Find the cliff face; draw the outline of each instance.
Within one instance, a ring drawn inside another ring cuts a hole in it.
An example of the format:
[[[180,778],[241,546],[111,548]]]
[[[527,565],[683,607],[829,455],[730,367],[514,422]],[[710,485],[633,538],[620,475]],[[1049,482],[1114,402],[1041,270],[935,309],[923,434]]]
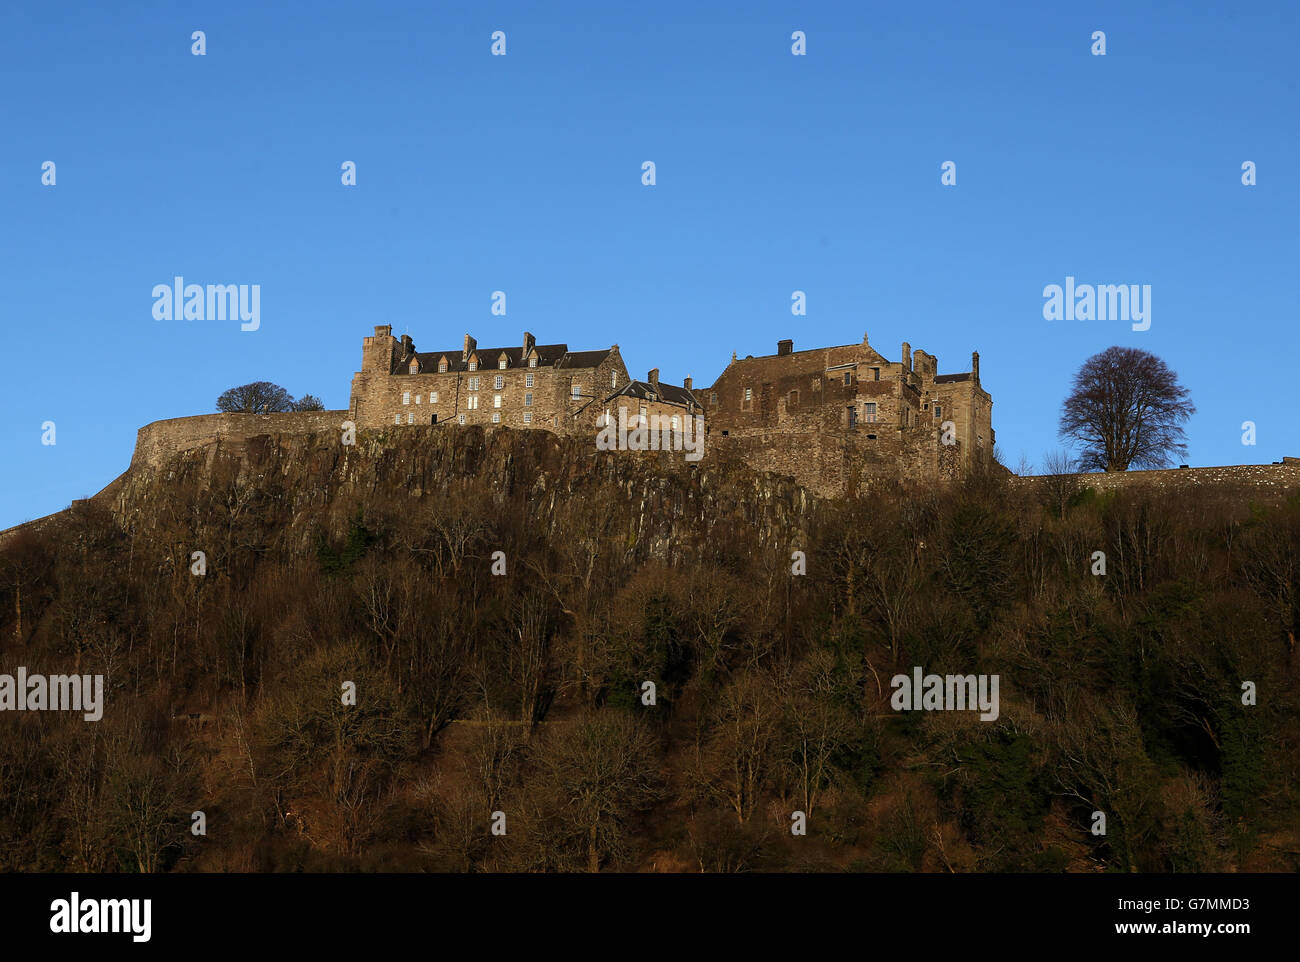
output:
[[[754,471],[734,458],[718,457],[691,464],[674,452],[599,452],[591,443],[538,431],[444,426],[357,433],[355,445],[345,445],[335,427],[339,412],[322,412],[322,430],[309,433],[272,433],[233,437],[202,431],[168,454],[156,440],[141,441],[131,469],[99,497],[127,532],[149,536],[184,512],[197,514],[216,499],[228,515],[253,514],[264,534],[290,548],[307,548],[310,532],[318,526],[332,537],[342,537],[359,506],[377,512],[392,527],[415,522],[421,504],[440,494],[464,492],[501,510],[525,510],[532,524],[554,525],[559,510],[580,524],[626,540],[643,556],[669,561],[675,554],[726,541],[735,525],[743,525],[765,545],[798,543],[816,515],[820,500],[789,478]]]

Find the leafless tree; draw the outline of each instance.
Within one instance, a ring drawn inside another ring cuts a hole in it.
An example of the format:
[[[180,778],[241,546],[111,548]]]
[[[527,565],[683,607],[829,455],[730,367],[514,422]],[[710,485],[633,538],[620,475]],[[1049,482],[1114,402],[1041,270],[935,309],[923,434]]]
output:
[[[1179,384],[1175,373],[1158,357],[1141,349],[1113,346],[1087,360],[1075,375],[1072,392],[1064,402],[1058,435],[1080,446],[1079,463],[1084,470],[1124,471],[1130,468],[1157,468],[1169,465],[1171,455],[1185,456],[1187,449],[1182,425],[1195,411],[1187,390]]]

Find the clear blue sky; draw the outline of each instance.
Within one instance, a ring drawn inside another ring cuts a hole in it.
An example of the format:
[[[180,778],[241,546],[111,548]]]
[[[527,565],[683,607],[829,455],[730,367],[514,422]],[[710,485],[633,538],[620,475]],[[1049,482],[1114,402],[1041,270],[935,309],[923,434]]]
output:
[[[261,378],[345,408],[363,336],[381,322],[410,333],[422,350],[458,344],[467,329],[485,344],[516,343],[525,329],[578,350],[618,343],[635,377],[657,365],[666,380],[711,384],[732,355],[774,353],[776,340],[793,336],[797,348],[870,340],[894,360],[903,339],[938,356],[941,372],[966,370],[978,349],[999,445],[1010,465],[1057,448],[1056,419],[1072,373],[1087,356],[1114,343],[1142,347],[1168,359],[1200,408],[1189,426],[1192,465],[1265,462],[1300,453],[1293,403],[1297,364],[1298,3],[694,3],[261,3],[5,4],[0,15],[0,270],[4,347],[0,527],[43,515],[97,490],[126,468],[137,428],[151,420],[209,412],[223,388]],[[152,288],[180,274],[193,283],[261,284],[261,330],[245,333],[232,321],[154,321]],[[1137,334],[1123,321],[1044,321],[1042,289],[1070,275],[1082,283],[1151,284],[1152,329]],[[794,289],[807,291],[808,317],[790,315]],[[791,56],[792,31],[806,31],[808,56]],[[357,162],[358,186],[340,184],[340,164]],[[491,33],[506,31],[507,56],[490,56]],[[492,291],[506,291],[508,316],[490,314]],[[1242,421],[1257,422],[1258,446],[1241,445]],[[957,187],[940,185],[940,164],[957,163]],[[1107,56],[1090,55],[1092,31],[1106,31]],[[657,163],[657,186],[641,186],[642,161]],[[207,56],[191,55],[192,31],[206,31]],[[1241,185],[1241,164],[1256,162],[1258,186]],[[56,422],[57,445],[41,445],[42,422]],[[56,162],[57,186],[40,184],[44,161]]]

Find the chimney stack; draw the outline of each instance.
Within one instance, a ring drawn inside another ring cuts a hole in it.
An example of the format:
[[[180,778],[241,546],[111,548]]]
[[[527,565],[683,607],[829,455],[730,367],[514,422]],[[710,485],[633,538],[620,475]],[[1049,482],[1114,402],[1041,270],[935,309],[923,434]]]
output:
[[[784,339],[777,342],[778,351],[777,352],[778,356],[788,355],[792,353],[793,343],[792,339]]]
[[[523,357],[526,358],[535,345],[535,338],[531,333],[525,331],[523,337]]]
[[[648,373],[647,379],[656,393],[659,391],[659,368],[653,368]]]
[[[909,343],[905,341],[902,344],[902,365],[905,370],[912,371],[912,363],[911,348]]]
[[[979,352],[972,352],[972,377],[974,381],[979,382]]]
[[[683,386],[686,391],[691,391],[692,389],[693,381],[692,377],[689,376],[685,378],[684,377]]]
[[[464,337],[463,351],[462,356],[462,361],[467,361],[476,347],[477,342],[470,334],[466,333]]]
[[[414,347],[412,339],[409,335],[404,334],[401,338],[402,352],[402,358],[404,359],[410,356],[414,351]]]

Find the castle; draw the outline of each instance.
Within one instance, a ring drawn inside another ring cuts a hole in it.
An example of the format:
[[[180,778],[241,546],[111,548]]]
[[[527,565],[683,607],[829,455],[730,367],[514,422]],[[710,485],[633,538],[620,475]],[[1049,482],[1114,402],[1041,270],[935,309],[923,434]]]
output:
[[[353,377],[349,414],[359,428],[454,424],[545,429],[561,435],[594,437],[600,426],[623,413],[630,425],[656,416],[675,430],[684,418],[703,417],[709,445],[729,447],[755,467],[790,474],[819,488],[843,489],[857,475],[901,474],[919,478],[953,477],[962,470],[991,463],[994,440],[991,397],[979,383],[979,353],[973,353],[969,372],[939,374],[937,358],[903,342],[900,361],[890,361],[871,347],[865,335],[861,343],[796,351],[791,340],[778,341],[776,354],[732,360],[710,388],[696,389],[688,377],[681,386],[661,382],[657,367],[643,380],[630,379],[617,343],[606,349],[570,351],[567,344],[538,344],[530,332],[515,346],[483,348],[467,333],[459,349],[419,352],[410,336],[393,337],[391,325],[381,325],[363,340],[361,369]]]

